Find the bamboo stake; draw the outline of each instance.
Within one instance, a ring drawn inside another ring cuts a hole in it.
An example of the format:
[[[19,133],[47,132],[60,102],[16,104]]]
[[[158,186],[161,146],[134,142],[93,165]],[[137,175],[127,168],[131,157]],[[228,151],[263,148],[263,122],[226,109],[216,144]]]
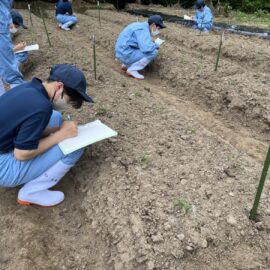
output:
[[[40,8],[41,7],[37,7],[39,8],[39,12],[42,18],[44,26],[48,41],[50,48],[52,46],[51,43],[49,36],[49,35],[46,24],[44,18],[43,13]]]
[[[31,10],[31,5],[30,4],[26,5],[28,6],[29,18],[30,16],[31,27],[30,31],[31,35],[31,40],[33,44],[34,41],[33,32],[34,28],[32,19]]]
[[[31,13],[31,6],[32,5],[28,4],[28,9],[31,23],[31,27],[33,27],[33,23]]]
[[[96,63],[96,55],[95,40],[95,36],[93,36],[93,54],[94,68],[94,75],[95,81],[97,78]]]
[[[99,23],[100,28],[101,26],[101,16],[100,5],[99,1],[97,1],[98,9],[98,13]]]
[[[264,165],[262,172],[257,190],[255,197],[254,203],[252,208],[250,214],[249,218],[252,220],[255,220],[256,218],[257,213],[257,209],[259,205],[260,200],[262,191],[264,186],[265,181],[269,167],[270,163],[270,147],[269,147],[267,155],[265,160]]]
[[[220,57],[221,49],[223,43],[224,37],[224,31],[221,35],[221,39],[220,40],[218,52],[217,56],[216,63],[214,71],[217,71],[219,61]]]

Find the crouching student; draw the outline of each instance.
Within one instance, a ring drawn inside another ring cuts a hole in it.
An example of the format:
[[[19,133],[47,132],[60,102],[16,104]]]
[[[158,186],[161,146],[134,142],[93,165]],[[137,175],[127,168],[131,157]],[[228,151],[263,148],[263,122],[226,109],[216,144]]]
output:
[[[77,19],[73,14],[72,5],[72,0],[60,0],[56,5],[56,19],[59,24],[59,27],[64,30],[66,31],[70,30],[70,28],[76,24],[78,20]]]
[[[197,0],[196,4],[195,5],[196,12],[195,17],[192,18],[196,21],[192,27],[194,29],[198,29],[204,32],[208,32],[211,28],[212,30],[213,22],[213,17],[211,9],[205,5],[205,1],[203,0]]]
[[[16,10],[11,10],[10,15],[11,13],[11,19],[9,27],[11,38],[17,33],[20,28],[28,29],[27,28],[23,23],[23,19],[19,12],[15,11]],[[15,60],[16,58],[18,69],[20,64],[26,63],[26,62],[28,58],[28,52],[14,53],[20,50],[23,50],[27,44],[25,42],[21,42],[17,44],[15,45],[13,45],[12,44]],[[3,82],[1,77],[0,80],[0,97],[5,91]],[[15,68],[14,71],[15,72],[16,72]]]
[[[12,38],[21,28],[26,29],[28,28],[24,25],[23,18],[20,13],[14,10],[11,10],[11,14],[12,22],[10,25],[10,33]],[[16,52],[15,56],[19,64],[25,63],[28,59],[28,52],[26,52],[16,53],[18,51],[22,50],[27,46],[26,42],[21,42],[13,46],[13,51],[15,54]]]
[[[144,76],[137,71],[139,71],[144,69],[158,54],[158,49],[163,41],[161,39],[157,39],[154,43],[151,39],[151,36],[155,36],[159,34],[159,30],[166,27],[163,23],[162,17],[158,15],[150,16],[148,22],[138,22],[132,23],[125,28],[120,34],[117,40],[115,47],[115,55],[118,60],[122,63],[122,69],[126,71],[127,75],[131,76],[137,79],[144,79]]]
[[[0,115],[0,124],[1,128],[0,139],[0,186],[5,187],[15,187],[19,185],[23,185],[18,194],[18,203],[24,205],[54,206],[60,203],[64,200],[64,193],[60,191],[51,191],[49,189],[57,184],[61,179],[79,159],[83,153],[83,149],[78,150],[68,155],[64,155],[57,144],[67,138],[75,137],[77,134],[77,124],[72,121],[63,121],[61,113],[57,111],[67,106],[72,106],[76,108],[80,108],[83,102],[93,102],[92,98],[86,94],[86,80],[84,75],[79,69],[74,66],[66,64],[60,64],[52,67],[48,80],[43,82],[37,78],[33,78],[31,82],[22,84],[9,91],[0,97],[0,107],[6,112]]]
[[[13,45],[11,40],[9,27],[11,21],[11,17],[10,13],[12,1],[8,0],[2,0],[0,3],[0,79],[2,78],[5,83],[10,84],[11,88],[24,82],[23,76],[19,70],[17,61],[13,51]],[[0,83],[0,95],[4,93],[3,83]]]

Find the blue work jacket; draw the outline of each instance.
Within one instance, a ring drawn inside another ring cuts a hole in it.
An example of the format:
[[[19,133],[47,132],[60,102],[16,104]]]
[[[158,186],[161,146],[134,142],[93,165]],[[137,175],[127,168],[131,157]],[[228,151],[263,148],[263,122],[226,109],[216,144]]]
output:
[[[11,21],[11,17],[10,13],[13,0],[0,0],[0,33],[9,33],[9,26]]]

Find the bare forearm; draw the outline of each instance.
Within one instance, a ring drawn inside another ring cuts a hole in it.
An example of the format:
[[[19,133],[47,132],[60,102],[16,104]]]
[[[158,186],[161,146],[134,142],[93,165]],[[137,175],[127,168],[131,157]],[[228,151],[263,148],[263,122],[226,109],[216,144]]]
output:
[[[55,145],[59,143],[62,139],[59,132],[57,132],[40,140],[39,143],[38,148],[34,150],[20,150],[16,149],[14,150],[14,154],[18,160],[22,160],[23,161],[28,160],[34,158],[39,155],[43,153]]]

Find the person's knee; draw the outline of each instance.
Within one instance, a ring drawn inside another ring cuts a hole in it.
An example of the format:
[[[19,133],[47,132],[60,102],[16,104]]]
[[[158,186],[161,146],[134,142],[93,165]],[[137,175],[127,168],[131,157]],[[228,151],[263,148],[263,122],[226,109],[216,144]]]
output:
[[[63,163],[67,164],[65,165],[69,165],[71,166],[75,165],[78,160],[80,159],[83,154],[85,149],[83,148],[81,149],[80,149],[69,154],[65,156],[61,159]]]
[[[150,52],[152,53],[147,56],[148,60],[152,61],[153,60],[157,57],[158,53],[158,51],[156,50],[152,51],[154,52]]]
[[[79,21],[78,20],[77,17],[74,16],[72,20],[74,25],[75,24]]]

